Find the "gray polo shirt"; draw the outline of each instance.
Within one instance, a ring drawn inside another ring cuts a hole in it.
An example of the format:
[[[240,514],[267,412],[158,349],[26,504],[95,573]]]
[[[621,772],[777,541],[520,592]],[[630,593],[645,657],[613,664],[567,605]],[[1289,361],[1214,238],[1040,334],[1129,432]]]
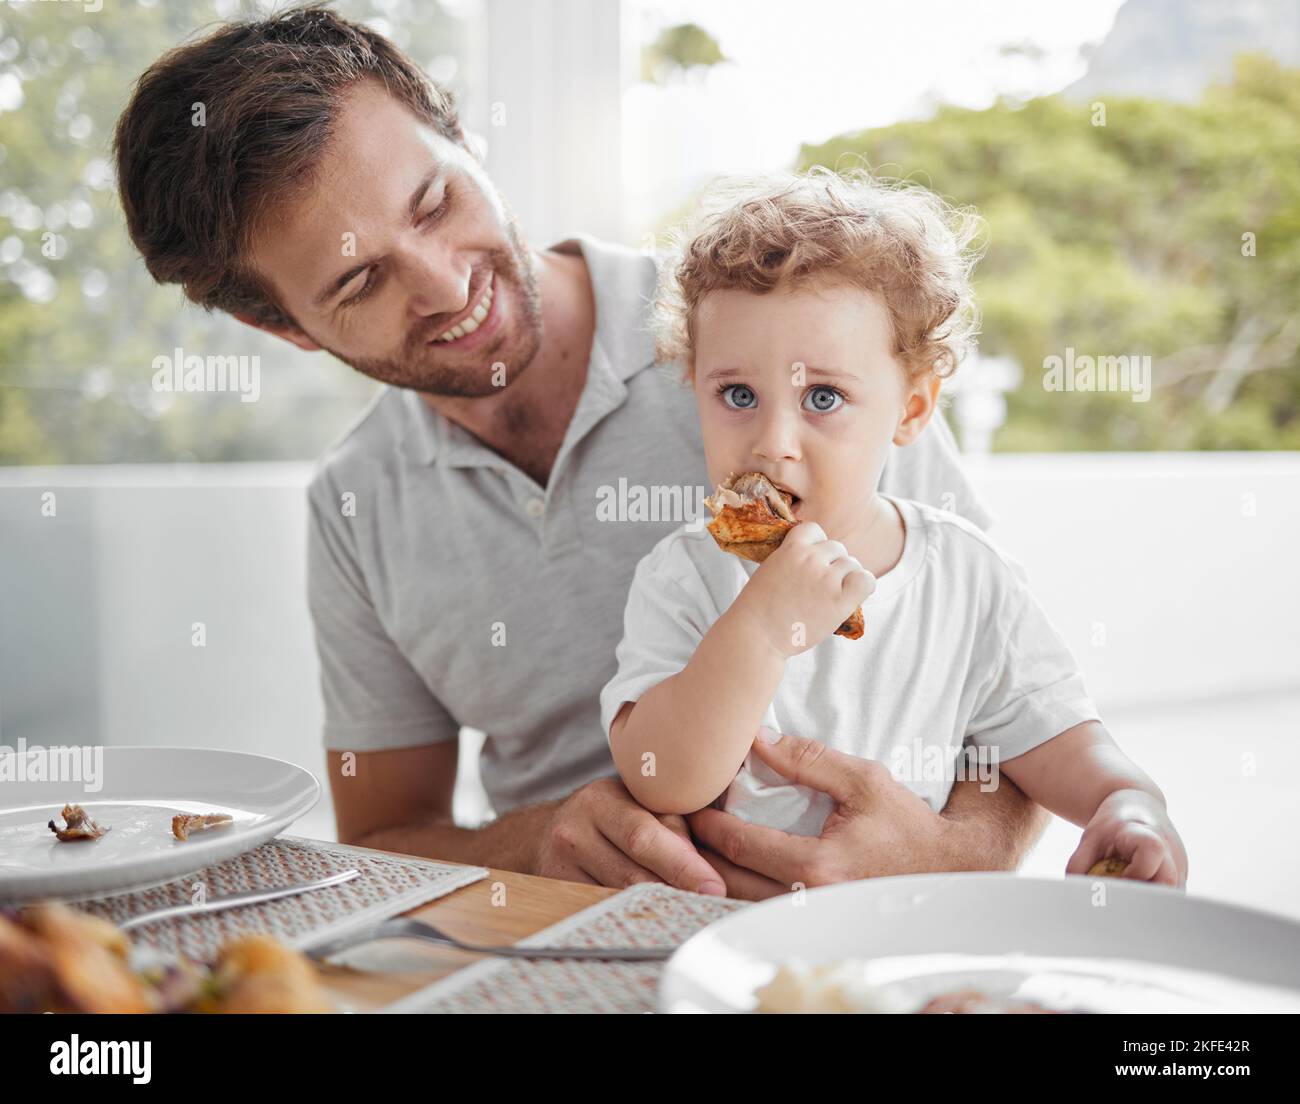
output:
[[[585,258],[595,292],[596,328],[586,382],[546,488],[426,405],[411,391],[386,387],[322,462],[309,490],[308,588],[321,670],[327,748],[360,751],[406,747],[454,739],[463,724],[485,732],[481,779],[496,812],[568,794],[591,780],[616,773],[599,721],[599,691],[613,675],[627,592],[638,561],[665,535],[696,515],[709,488],[693,393],[680,380],[680,365],[656,365],[646,323],[657,276],[654,257],[580,235],[551,248]],[[914,445],[892,452],[882,478],[883,491],[953,510],[986,527],[989,520],[961,471],[951,433],[938,416]]]

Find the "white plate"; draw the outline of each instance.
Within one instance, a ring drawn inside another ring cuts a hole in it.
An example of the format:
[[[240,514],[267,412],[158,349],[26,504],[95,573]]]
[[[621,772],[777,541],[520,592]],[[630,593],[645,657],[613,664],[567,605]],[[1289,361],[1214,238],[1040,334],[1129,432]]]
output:
[[[1050,1007],[1099,1012],[1300,1011],[1300,924],[1284,917],[1194,897],[1166,887],[1078,876],[1061,879],[1032,879],[1006,873],[963,873],[869,879],[806,891],[801,906],[795,893],[746,907],[712,924],[687,941],[667,963],[659,990],[659,1008],[666,1012],[748,1012],[755,1007],[754,990],[773,978],[777,964],[796,959],[812,964],[868,959],[859,977],[868,984],[885,986],[914,1010],[934,995],[965,988],[1038,1001]],[[1097,886],[1104,887],[1104,903],[1098,903]]]
[[[317,803],[321,787],[309,770],[278,759],[234,751],[168,747],[105,747],[95,793],[81,782],[0,781],[0,901],[17,902],[48,898],[75,899],[108,895],[156,885],[248,851],[283,831]],[[111,828],[99,840],[60,842],[46,825],[52,819],[61,826],[60,811],[65,803],[80,804],[99,825]],[[228,813],[235,819],[231,825],[197,833],[182,843],[171,834],[171,817],[177,814]]]

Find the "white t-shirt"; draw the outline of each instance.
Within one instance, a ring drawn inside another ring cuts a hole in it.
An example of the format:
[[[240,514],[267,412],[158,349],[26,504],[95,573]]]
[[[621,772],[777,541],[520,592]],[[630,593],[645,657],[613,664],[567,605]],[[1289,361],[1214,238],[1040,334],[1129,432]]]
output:
[[[906,529],[903,555],[864,604],[865,635],[856,641],[833,636],[790,660],[762,723],[782,733],[814,738],[840,751],[885,763],[897,779],[941,812],[956,777],[976,777],[967,744],[997,763],[1017,757],[1075,725],[1098,717],[1073,657],[1029,591],[1023,566],[998,550],[982,531],[961,517],[918,502],[884,496],[898,508]],[[686,665],[706,631],[724,612],[760,565],[723,552],[699,522],[687,524],[665,537],[638,563],[626,604],[624,634],[616,652],[617,672],[600,694],[601,721],[605,735],[623,702],[635,700]],[[834,804],[825,794],[789,782],[762,763],[751,751],[718,805],[741,818],[802,835],[817,835]]]

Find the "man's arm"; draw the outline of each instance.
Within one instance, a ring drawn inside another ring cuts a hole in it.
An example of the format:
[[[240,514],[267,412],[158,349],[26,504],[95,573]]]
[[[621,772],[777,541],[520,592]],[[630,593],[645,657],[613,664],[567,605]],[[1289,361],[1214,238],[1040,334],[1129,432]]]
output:
[[[982,792],[977,779],[955,781],[941,816],[948,825],[945,865],[934,869],[964,870],[1016,870],[1042,836],[1051,818],[1051,814],[1026,796],[1005,774],[1001,772],[996,790]]]
[[[345,760],[343,751],[327,751],[329,773],[339,839],[345,843],[451,861],[523,872],[535,871],[541,832],[559,802],[549,802],[513,810],[480,829],[457,828],[452,819],[452,796],[456,779],[459,739],[409,748],[353,753],[353,758]]]
[[[480,829],[456,827],[450,814],[457,767],[457,740],[412,748],[356,753],[353,763],[340,750],[327,753],[339,838],[344,843],[618,888],[644,881],[661,881],[689,891],[722,895],[725,885],[716,871],[697,853],[684,820],[678,816],[655,816],[638,805],[618,779],[597,779],[564,798],[510,810]]]

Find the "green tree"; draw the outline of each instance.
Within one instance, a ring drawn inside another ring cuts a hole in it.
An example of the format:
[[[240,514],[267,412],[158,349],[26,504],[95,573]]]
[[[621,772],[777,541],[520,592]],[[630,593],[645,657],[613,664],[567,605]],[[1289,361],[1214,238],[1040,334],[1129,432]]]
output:
[[[215,0],[185,3],[109,0],[98,13],[71,3],[4,4],[0,9],[0,464],[307,458],[316,456],[341,432],[373,391],[373,384],[328,356],[303,354],[222,314],[209,315],[189,303],[177,288],[155,286],[126,235],[109,159],[112,130],[139,74],[160,54],[219,19],[249,16],[287,5]],[[153,359],[180,346],[188,353],[261,357],[261,399],[243,404],[236,393],[164,395],[152,390]],[[458,22],[423,0],[346,1],[333,6],[348,18],[371,20],[421,62],[460,52],[464,31]]]
[[[931,119],[843,135],[800,151],[800,167],[866,165],[880,173],[917,179],[956,203],[976,206],[988,222],[988,252],[977,273],[985,353],[1015,356],[1024,367],[1024,383],[1009,399],[1009,420],[996,439],[999,450],[1295,449],[1300,443],[1300,70],[1285,69],[1266,56],[1239,57],[1231,82],[1211,89],[1195,106],[1133,98],[1104,100],[1104,126],[1094,106],[1048,97],[976,111],[944,107]],[[1042,385],[1043,360],[1068,348],[1085,355],[1151,354],[1154,392],[1149,403],[1133,402],[1128,394],[1046,392]]]

